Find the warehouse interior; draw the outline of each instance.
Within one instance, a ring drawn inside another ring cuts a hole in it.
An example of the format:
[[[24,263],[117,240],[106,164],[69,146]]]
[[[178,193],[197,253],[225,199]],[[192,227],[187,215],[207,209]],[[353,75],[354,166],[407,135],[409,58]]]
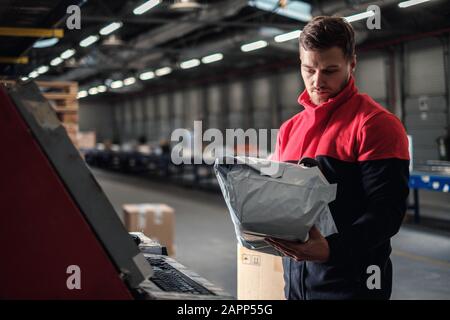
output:
[[[388,0],[373,1],[361,0],[164,0],[154,1],[136,0],[116,1],[94,0],[0,0],[0,83],[36,83],[57,114],[73,144],[128,231],[141,232],[148,229],[141,224],[142,211],[151,210],[155,220],[146,235],[167,247],[169,256],[237,299],[283,299],[281,266],[277,271],[278,280],[264,286],[262,277],[249,281],[243,279],[263,271],[258,261],[255,266],[242,259],[254,259],[250,251],[244,254],[238,246],[234,225],[211,162],[206,161],[181,163],[175,163],[171,153],[180,142],[180,136],[189,146],[189,152],[202,154],[207,144],[203,135],[210,128],[228,138],[227,130],[235,130],[230,139],[224,139],[220,153],[266,158],[273,153],[277,139],[277,131],[284,122],[303,110],[296,100],[305,88],[300,71],[298,38],[303,27],[314,17],[323,15],[345,17],[355,30],[357,64],[354,76],[358,90],[366,94],[400,119],[409,137],[410,169],[408,208],[401,229],[392,239],[393,284],[391,300],[450,300],[450,4],[449,0],[410,1]],[[265,142],[255,145],[247,142],[245,132],[251,128],[266,134]],[[369,23],[374,16],[379,19],[379,28]],[[386,143],[395,140],[396,136],[385,136]],[[196,141],[203,138],[203,144],[197,149]]]

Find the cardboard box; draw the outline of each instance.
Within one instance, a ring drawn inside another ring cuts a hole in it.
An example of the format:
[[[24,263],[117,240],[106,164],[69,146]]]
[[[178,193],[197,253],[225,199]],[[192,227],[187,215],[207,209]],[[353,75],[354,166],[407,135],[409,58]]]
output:
[[[240,300],[285,300],[284,291],[284,285],[282,261],[281,257],[266,254],[251,250],[238,245],[237,256],[237,298]]]
[[[174,210],[170,207],[164,204],[123,204],[124,222],[126,229],[130,232],[141,232],[150,238],[158,242],[163,246],[167,247],[168,254],[172,257],[175,253],[174,242],[174,233],[175,217]]]
[[[84,132],[78,132],[77,135],[77,139],[79,147],[79,148],[84,149],[91,149],[95,148],[96,144],[96,133],[93,131],[88,131]]]

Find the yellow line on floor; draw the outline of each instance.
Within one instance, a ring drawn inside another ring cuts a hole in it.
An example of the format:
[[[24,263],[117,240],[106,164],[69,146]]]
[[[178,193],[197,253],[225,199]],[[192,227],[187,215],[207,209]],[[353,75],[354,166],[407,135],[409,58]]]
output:
[[[425,262],[429,263],[433,265],[443,267],[450,268],[450,262],[443,260],[427,257],[414,254],[405,251],[397,250],[393,250],[394,255],[403,257],[418,261]]]

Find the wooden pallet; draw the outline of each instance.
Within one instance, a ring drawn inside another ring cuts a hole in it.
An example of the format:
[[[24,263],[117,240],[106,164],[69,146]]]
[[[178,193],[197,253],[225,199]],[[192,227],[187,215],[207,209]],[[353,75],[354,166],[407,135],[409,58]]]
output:
[[[36,81],[36,83],[42,91],[43,95],[52,105],[56,112],[73,112],[78,111],[78,102],[77,98],[78,88],[78,82],[60,81]],[[15,83],[15,81],[9,80],[0,80],[0,83],[11,84]]]
[[[60,121],[61,121],[74,145],[78,148],[78,134],[79,130],[78,125],[78,109],[79,107],[77,98],[78,88],[78,82],[44,81],[37,81],[36,83],[40,88],[44,96],[49,102],[55,110]]]
[[[44,96],[52,105],[56,112],[71,112],[78,111],[78,102],[77,98],[78,88],[78,82],[63,82],[57,81],[53,82],[45,81],[37,81],[36,83],[40,88]]]

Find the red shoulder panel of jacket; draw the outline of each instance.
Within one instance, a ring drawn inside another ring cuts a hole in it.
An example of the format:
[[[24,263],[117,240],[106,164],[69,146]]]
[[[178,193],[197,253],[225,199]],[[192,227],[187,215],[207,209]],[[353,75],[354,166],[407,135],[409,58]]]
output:
[[[329,156],[343,161],[350,162],[395,158],[409,160],[408,141],[405,130],[398,118],[380,105],[367,95],[356,93],[343,103],[334,107],[328,107],[326,116],[318,112],[324,112],[319,110],[312,112],[301,112],[285,122],[280,129],[274,154],[271,159],[280,161],[297,160],[304,157]]]

